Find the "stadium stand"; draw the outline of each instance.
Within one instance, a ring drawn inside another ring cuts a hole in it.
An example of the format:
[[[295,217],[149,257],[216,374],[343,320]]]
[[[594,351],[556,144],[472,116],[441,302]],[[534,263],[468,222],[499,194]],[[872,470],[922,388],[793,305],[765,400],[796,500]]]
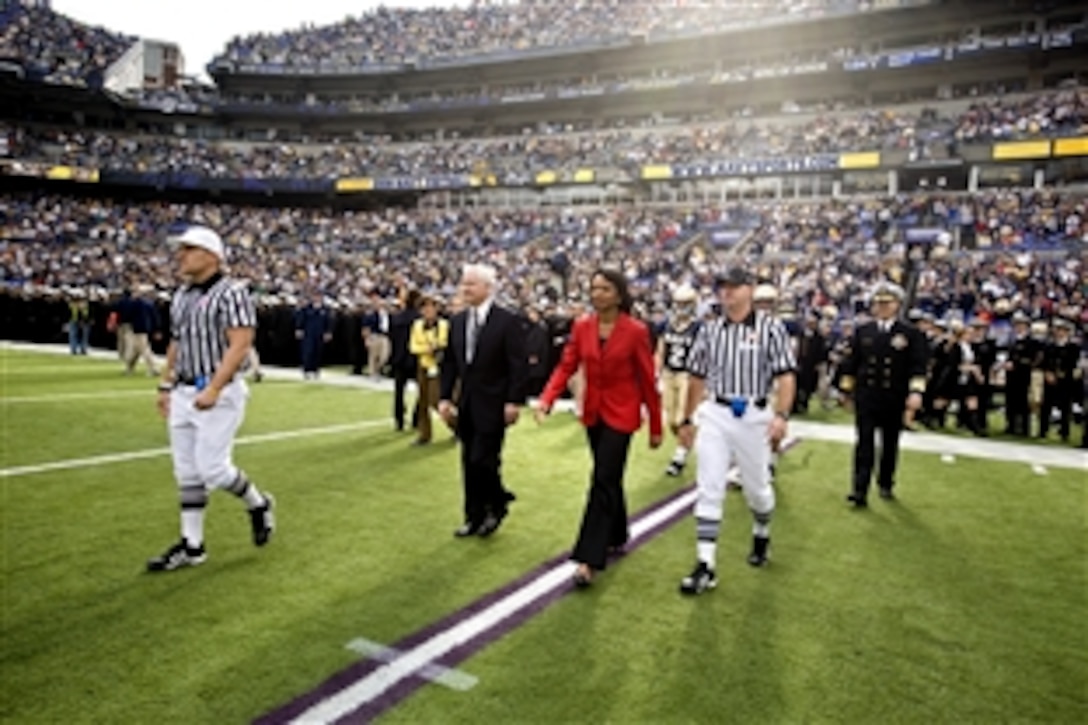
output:
[[[137,38],[81,23],[51,9],[48,5],[15,2],[7,5],[0,17],[0,60],[16,61],[22,66],[28,77],[49,83],[78,86],[100,86],[104,72]]]
[[[226,61],[270,67],[381,67],[417,60],[428,62],[490,55],[508,59],[525,52],[582,46],[591,47],[626,41],[636,35],[665,36],[700,33],[740,26],[764,19],[802,19],[830,14],[856,12],[861,4],[852,0],[758,0],[741,4],[665,2],[624,2],[620,0],[599,0],[559,3],[548,0],[520,0],[504,4],[473,3],[467,7],[409,10],[383,7],[339,23],[276,34],[258,34],[234,39],[213,63]]]
[[[1056,3],[1000,3],[989,21],[979,21],[966,2],[768,0],[742,4],[521,1],[448,10],[380,10],[330,26],[234,39],[212,66],[218,85],[135,90],[123,97],[95,90],[133,38],[77,22],[36,3],[7,4],[0,18],[0,59],[26,71],[0,82],[0,284],[7,333],[38,337],[13,310],[87,294],[100,318],[120,291],[149,283],[161,298],[174,286],[162,237],[176,223],[204,222],[224,232],[234,273],[249,279],[268,315],[320,291],[348,318],[377,300],[394,300],[410,285],[449,301],[462,263],[484,259],[499,268],[508,302],[560,321],[586,293],[586,275],[599,264],[618,266],[632,282],[640,315],[659,322],[675,285],[690,283],[709,307],[713,278],[741,259],[779,289],[782,311],[795,321],[817,312],[834,326],[856,317],[875,283],[888,277],[906,285],[917,308],[952,321],[979,316],[1005,330],[1013,312],[1088,323],[1083,285],[1088,237],[1088,86],[1077,54],[1088,40],[1084,13]],[[270,361],[291,362],[294,343],[262,337]],[[749,57],[743,43],[766,44]],[[349,354],[338,341],[330,359]],[[95,339],[109,344],[100,320]]]

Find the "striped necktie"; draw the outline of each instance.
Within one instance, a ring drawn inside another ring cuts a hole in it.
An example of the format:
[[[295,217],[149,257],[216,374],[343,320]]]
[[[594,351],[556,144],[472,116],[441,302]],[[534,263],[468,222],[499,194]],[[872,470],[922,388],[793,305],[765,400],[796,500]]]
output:
[[[470,365],[474,359],[479,332],[479,320],[477,308],[471,308],[471,312],[468,318],[466,341],[466,360]]]

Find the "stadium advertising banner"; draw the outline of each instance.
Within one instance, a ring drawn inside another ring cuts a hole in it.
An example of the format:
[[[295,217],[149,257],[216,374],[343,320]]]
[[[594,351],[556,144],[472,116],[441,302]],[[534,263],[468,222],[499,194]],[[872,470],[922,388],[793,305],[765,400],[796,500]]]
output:
[[[644,180],[665,180],[673,178],[673,168],[667,165],[648,165],[641,168],[641,178]]]
[[[335,190],[339,193],[347,193],[371,191],[375,188],[374,179],[367,177],[359,177],[357,178],[348,178],[338,179],[335,184]]]
[[[998,143],[992,147],[992,160],[1027,160],[1049,158],[1051,151],[1051,141],[1033,141]]]
[[[76,167],[60,166],[46,163],[23,161],[0,161],[0,173],[12,176],[19,176],[37,178],[59,181],[73,181],[83,183],[97,183],[101,180],[99,170]]]
[[[642,176],[643,180],[664,179],[680,179],[748,176],[833,171],[839,168],[839,154],[815,154],[801,157],[777,157],[754,159],[730,159],[712,162],[666,166],[643,167]],[[667,175],[653,176],[646,174],[650,169],[656,174],[663,170],[667,170]]]
[[[100,181],[107,184],[154,187],[160,189],[172,188],[194,190],[212,190],[266,193],[321,193],[332,191],[334,186],[332,180],[323,179],[275,178],[221,178],[207,177],[192,173],[106,171],[101,174]]]
[[[1084,156],[1088,156],[1088,136],[1058,139],[1054,142],[1053,153],[1054,157]]]
[[[850,170],[873,169],[880,167],[881,163],[881,153],[877,151],[869,152],[845,153],[840,155],[838,161],[838,168],[845,170]]]

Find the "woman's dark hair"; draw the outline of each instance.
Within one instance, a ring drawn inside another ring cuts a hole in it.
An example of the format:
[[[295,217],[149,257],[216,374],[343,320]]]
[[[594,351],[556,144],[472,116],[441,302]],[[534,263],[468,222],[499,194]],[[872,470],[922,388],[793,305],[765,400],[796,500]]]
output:
[[[626,277],[617,270],[611,269],[600,268],[593,273],[592,277],[600,276],[608,282],[616,289],[619,299],[619,306],[620,311],[626,314],[631,314],[633,303],[633,299],[628,287],[628,283]]]

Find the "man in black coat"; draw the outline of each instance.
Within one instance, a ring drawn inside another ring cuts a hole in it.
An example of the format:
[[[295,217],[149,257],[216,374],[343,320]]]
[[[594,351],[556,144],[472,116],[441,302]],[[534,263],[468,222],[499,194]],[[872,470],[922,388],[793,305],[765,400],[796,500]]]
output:
[[[549,369],[550,344],[548,327],[535,308],[529,307],[526,312],[524,323],[526,329],[525,342],[525,349],[528,365],[526,394],[530,396],[538,396],[543,389],[549,374]]]
[[[1040,421],[1039,438],[1046,438],[1050,428],[1052,411],[1057,410],[1059,414],[1059,433],[1063,442],[1069,442],[1072,416],[1072,406],[1075,399],[1079,398],[1081,386],[1079,361],[1081,356],[1079,346],[1073,341],[1072,336],[1075,325],[1067,319],[1058,318],[1053,322],[1054,338],[1045,349],[1043,366],[1045,383]]]
[[[1005,379],[1004,394],[1005,402],[1006,434],[1023,437],[1030,436],[1030,413],[1029,396],[1032,370],[1040,365],[1043,349],[1029,334],[1030,318],[1019,309],[1012,317],[1014,335],[1010,344],[1005,369]]]
[[[798,337],[797,360],[798,365],[797,384],[797,393],[792,411],[797,414],[808,412],[810,401],[818,386],[821,366],[827,361],[828,355],[827,342],[819,329],[820,316],[818,311],[813,310],[806,316],[803,328]]]
[[[454,417],[453,393],[459,381],[460,389],[457,411],[457,433],[462,449],[461,461],[464,492],[464,524],[454,532],[457,537],[489,536],[498,529],[506,515],[508,503],[515,498],[503,485],[501,477],[501,457],[506,428],[518,420],[520,406],[524,403],[527,374],[527,359],[524,346],[524,325],[519,316],[495,303],[496,271],[487,265],[466,265],[461,282],[461,292],[466,308],[451,319],[450,340],[442,365],[439,413],[448,424]]]
[[[407,381],[416,379],[416,359],[409,349],[409,340],[412,324],[420,316],[417,307],[420,295],[417,290],[410,290],[406,293],[402,308],[389,319],[390,360],[394,381],[394,409],[393,414],[396,430],[403,431],[405,413],[404,394]],[[416,427],[420,412],[417,404],[412,415],[412,428]]]
[[[924,338],[913,325],[896,319],[903,297],[902,288],[887,282],[880,284],[872,295],[873,320],[857,328],[849,354],[844,361],[840,388],[844,394],[854,396],[856,411],[855,420],[858,439],[855,449],[853,491],[846,497],[857,509],[866,507],[875,456],[875,431],[882,430],[882,452],[878,477],[881,498],[893,499],[900,434],[906,409],[917,411],[921,406],[926,383],[926,344]]]

